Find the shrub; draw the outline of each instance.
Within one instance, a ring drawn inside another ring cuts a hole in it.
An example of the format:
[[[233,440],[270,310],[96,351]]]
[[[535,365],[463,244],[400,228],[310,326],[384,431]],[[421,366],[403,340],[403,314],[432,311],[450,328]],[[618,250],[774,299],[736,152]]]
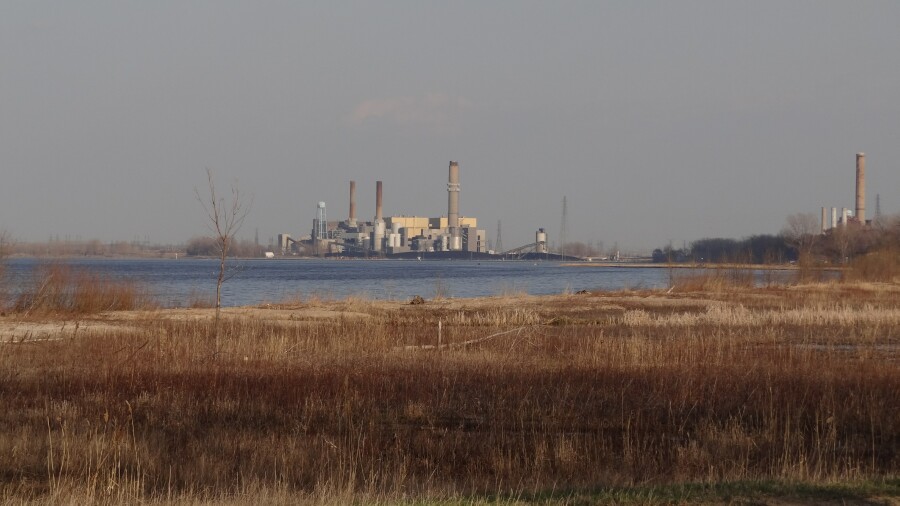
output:
[[[868,253],[853,259],[848,270],[845,274],[845,279],[853,281],[867,281],[900,282],[900,248],[896,247],[888,247]]]
[[[15,297],[14,312],[32,314],[60,313],[67,314],[88,314],[114,310],[129,310],[153,306],[150,296],[132,280],[119,280],[85,269],[79,269],[63,264],[47,264],[36,268],[32,282]]]

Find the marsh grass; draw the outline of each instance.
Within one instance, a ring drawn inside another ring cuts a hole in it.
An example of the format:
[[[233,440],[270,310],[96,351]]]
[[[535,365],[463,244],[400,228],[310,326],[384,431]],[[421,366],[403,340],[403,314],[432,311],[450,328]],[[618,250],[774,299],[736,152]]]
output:
[[[542,297],[503,297],[467,302],[432,302],[417,306],[360,299],[314,302],[337,312],[337,318],[278,321],[225,315],[220,325],[221,344],[214,358],[206,341],[213,320],[147,318],[134,329],[24,346],[5,345],[0,360],[0,492],[5,501],[30,500],[53,503],[216,502],[316,503],[479,502],[529,502],[549,490],[637,489],[678,484],[776,481],[824,484],[893,478],[900,474],[900,370],[896,348],[900,341],[900,298],[886,287],[838,285],[673,294],[652,291]],[[438,320],[446,343],[458,343],[521,328],[471,345],[433,351],[405,347],[434,343]]]
[[[900,248],[896,247],[890,247],[871,252],[861,256],[855,257],[850,263],[850,267],[845,273],[845,279],[849,281],[878,281],[892,283],[896,283],[900,282]]]
[[[29,283],[17,293],[13,306],[13,312],[23,315],[45,315],[49,314],[70,315],[78,315],[93,314],[105,311],[127,310],[148,308],[156,305],[151,296],[135,282],[128,280],[114,279],[86,269],[81,269],[63,264],[52,263],[38,266],[35,270]]]
[[[753,269],[748,268],[710,268],[697,271],[680,272],[676,269],[669,269],[670,286],[674,291],[683,292],[708,292],[719,293],[730,290],[752,288],[756,283]]]

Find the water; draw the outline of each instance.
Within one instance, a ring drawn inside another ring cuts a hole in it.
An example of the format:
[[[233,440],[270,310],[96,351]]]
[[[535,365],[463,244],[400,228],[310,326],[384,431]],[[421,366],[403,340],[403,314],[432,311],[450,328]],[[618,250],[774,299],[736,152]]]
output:
[[[236,306],[302,299],[312,296],[323,298],[343,298],[351,296],[390,300],[406,300],[416,295],[429,298],[439,295],[446,297],[475,297],[507,294],[516,292],[538,295],[589,290],[613,290],[627,288],[658,288],[668,286],[669,274],[666,269],[577,267],[565,267],[555,262],[484,261],[346,260],[255,259],[229,261],[229,279],[223,284],[223,305]],[[116,278],[134,280],[146,287],[163,306],[185,306],[192,300],[214,300],[218,261],[206,259],[69,259],[66,264],[90,269]],[[31,259],[13,259],[8,262],[8,271],[19,287],[28,281],[33,268],[42,261]]]

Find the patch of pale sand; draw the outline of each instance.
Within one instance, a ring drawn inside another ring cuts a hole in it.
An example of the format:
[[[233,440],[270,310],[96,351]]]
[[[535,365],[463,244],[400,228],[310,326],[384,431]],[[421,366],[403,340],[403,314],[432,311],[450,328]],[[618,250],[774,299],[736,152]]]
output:
[[[30,321],[26,322],[0,321],[0,343],[19,343],[56,340],[75,337],[87,334],[95,335],[99,333],[118,332],[125,330],[132,332],[141,332],[140,328],[121,324],[92,321],[70,321],[40,322]]]
[[[879,292],[894,293],[900,293],[900,283],[896,282],[871,282],[865,281],[843,282],[831,281],[833,282],[797,284],[787,286],[786,289],[792,291],[823,292],[862,292],[875,293]]]
[[[249,307],[230,307],[221,309],[221,318],[244,318],[265,321],[327,320],[345,318],[370,318],[369,314],[356,311],[343,311],[338,309],[301,307],[287,309],[283,308]],[[125,321],[158,320],[191,321],[214,319],[215,313],[215,308],[172,308],[149,311],[121,311],[102,313],[96,318],[108,321]]]
[[[409,311],[450,310],[467,310],[517,308],[523,309],[548,310],[556,307],[563,308],[567,311],[590,310],[603,310],[624,311],[626,306],[639,305],[643,307],[666,308],[705,309],[709,307],[723,305],[722,301],[712,299],[698,298],[694,296],[687,297],[680,294],[661,294],[625,295],[615,292],[592,292],[584,294],[529,295],[525,294],[491,296],[474,298],[459,298],[427,299],[424,304],[416,305],[394,302],[384,307],[388,309]],[[380,309],[383,303],[372,301],[372,309]]]
[[[670,295],[662,294],[660,295],[636,296],[629,296],[613,295],[609,297],[602,297],[607,303],[623,305],[629,306],[638,305],[644,308],[691,308],[702,309],[714,306],[720,306],[724,304],[721,300],[687,297],[682,297],[674,294]]]

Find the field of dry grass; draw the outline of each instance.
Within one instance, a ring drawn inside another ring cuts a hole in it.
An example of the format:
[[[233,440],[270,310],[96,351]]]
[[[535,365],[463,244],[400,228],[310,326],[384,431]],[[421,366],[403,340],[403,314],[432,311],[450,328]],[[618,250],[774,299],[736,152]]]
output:
[[[539,297],[520,295],[468,300],[442,299],[419,305],[358,299],[331,301],[311,300],[224,311],[220,349],[214,349],[211,309],[12,313],[0,318],[0,499],[5,502],[68,503],[210,502],[253,503],[435,502],[445,504],[488,503],[715,502],[750,496],[762,504],[795,494],[800,502],[879,500],[897,504],[900,467],[900,285],[875,283],[817,284],[760,288],[685,279],[676,290],[605,292]]]

